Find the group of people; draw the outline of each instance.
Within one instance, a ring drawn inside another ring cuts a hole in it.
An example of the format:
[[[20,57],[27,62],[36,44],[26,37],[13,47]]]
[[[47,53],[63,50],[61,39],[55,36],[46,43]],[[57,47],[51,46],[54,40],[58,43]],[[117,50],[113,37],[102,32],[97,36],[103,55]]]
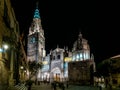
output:
[[[59,82],[55,82],[55,81],[51,83],[51,85],[53,89],[53,90],[57,90],[57,85],[60,89],[61,87],[61,90],[65,90],[65,84],[67,89],[68,87],[68,81],[67,83]]]
[[[32,80],[27,80],[26,83],[27,88],[28,86],[28,90],[32,90],[31,89],[33,82]]]
[[[68,82],[65,83],[61,82],[57,82],[55,81],[51,83],[51,86],[53,90],[57,90],[57,86],[58,87],[62,90],[65,90],[65,88],[68,88]],[[27,80],[27,81],[19,83],[18,85],[24,84],[27,88],[27,90],[31,90],[33,82],[34,84],[35,82],[31,80]],[[45,81],[44,84],[46,84]],[[49,84],[48,82],[47,85]],[[36,85],[36,84],[35,83],[35,85]],[[40,85],[40,84],[39,83],[39,85]]]

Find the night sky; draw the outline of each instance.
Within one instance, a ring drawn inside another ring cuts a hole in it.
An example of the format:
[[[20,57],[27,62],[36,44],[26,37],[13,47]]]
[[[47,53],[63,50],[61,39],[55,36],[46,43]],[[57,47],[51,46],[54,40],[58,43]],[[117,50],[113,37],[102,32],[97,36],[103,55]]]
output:
[[[77,40],[78,35],[81,30],[82,33],[84,38],[88,40],[89,46],[90,44],[91,53],[93,53],[95,58],[95,61],[98,62],[104,59],[111,57],[120,53],[120,40],[118,30],[116,26],[117,26],[115,21],[114,23],[115,15],[110,14],[114,11],[113,9],[115,8],[109,7],[109,4],[106,8],[105,6],[106,4],[99,5],[95,2],[97,1],[93,1],[87,0],[89,1],[83,0],[79,1],[79,0],[75,2],[75,1],[69,0],[69,2],[64,0],[50,1],[49,2],[45,0],[40,0],[39,3],[39,7],[42,25],[43,30],[44,28],[46,49],[47,53],[48,53],[49,50],[54,49],[59,45],[60,48],[63,48],[64,46],[68,46],[70,50],[72,49],[74,41]],[[36,7],[36,0],[10,0],[12,1],[12,5],[14,8],[15,14],[20,26],[21,33],[23,32],[27,35],[30,26],[33,18],[34,11]]]

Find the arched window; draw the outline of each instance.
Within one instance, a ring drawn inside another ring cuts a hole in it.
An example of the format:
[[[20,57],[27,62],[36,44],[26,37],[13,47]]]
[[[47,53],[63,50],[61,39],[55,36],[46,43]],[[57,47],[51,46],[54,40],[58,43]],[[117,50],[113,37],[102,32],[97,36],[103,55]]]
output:
[[[60,55],[59,56],[58,54],[57,59],[60,59]]]
[[[55,60],[55,56],[53,56],[53,60]]]

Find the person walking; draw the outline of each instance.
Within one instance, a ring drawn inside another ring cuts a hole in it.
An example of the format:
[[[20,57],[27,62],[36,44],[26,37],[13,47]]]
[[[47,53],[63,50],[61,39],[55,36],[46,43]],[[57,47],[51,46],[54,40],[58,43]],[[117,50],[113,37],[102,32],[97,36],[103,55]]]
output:
[[[66,86],[68,89],[68,82],[67,80]]]
[[[54,90],[56,90],[56,83],[54,81],[53,86]]]
[[[27,80],[26,83],[27,87],[28,85],[28,90],[31,90],[32,84],[33,83],[32,80]]]
[[[102,90],[102,88],[103,87],[99,86],[99,90]]]
[[[65,87],[63,82],[62,85],[62,90],[65,90]]]

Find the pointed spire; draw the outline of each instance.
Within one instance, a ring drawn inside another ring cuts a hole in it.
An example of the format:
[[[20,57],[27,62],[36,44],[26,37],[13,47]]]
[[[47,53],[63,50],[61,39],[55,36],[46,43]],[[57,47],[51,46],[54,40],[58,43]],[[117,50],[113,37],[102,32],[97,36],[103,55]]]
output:
[[[58,44],[56,50],[58,53],[59,49],[59,45]]]
[[[83,48],[82,39],[82,35],[80,31],[79,33],[77,43],[77,50],[82,50]]]
[[[94,60],[94,56],[95,55],[91,54],[91,60],[95,61]]]
[[[39,2],[37,0],[36,5],[36,9],[38,9]]]
[[[57,45],[57,48],[59,48],[59,45]]]
[[[82,34],[83,33],[79,32],[79,37],[82,38]]]
[[[66,46],[66,50],[68,51],[68,46]]]
[[[65,47],[64,45],[64,49],[65,51]]]
[[[38,2],[36,2],[36,8],[34,14],[34,18],[40,18],[40,15],[38,7]]]

